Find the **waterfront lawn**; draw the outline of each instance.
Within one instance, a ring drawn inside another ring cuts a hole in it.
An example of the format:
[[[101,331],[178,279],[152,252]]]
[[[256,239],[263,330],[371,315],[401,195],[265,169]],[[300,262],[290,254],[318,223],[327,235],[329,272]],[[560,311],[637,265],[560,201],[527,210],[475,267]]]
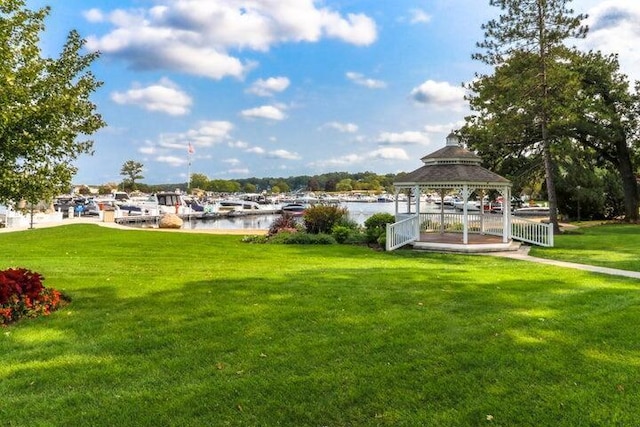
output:
[[[534,256],[619,269],[634,271],[640,271],[640,225],[628,224],[608,224],[604,225],[584,227],[555,236],[553,248],[532,247],[530,253]]]
[[[262,245],[241,243],[240,237],[172,232],[106,229],[91,224],[0,234],[0,268],[23,266],[45,275],[45,285],[64,291],[73,299],[71,305],[47,318],[26,321],[0,330],[0,424],[10,426],[45,425],[102,426],[265,426],[284,425],[307,426],[518,426],[635,425],[640,417],[640,331],[640,286],[638,281],[485,256],[442,255],[404,251],[386,253],[355,246]]]

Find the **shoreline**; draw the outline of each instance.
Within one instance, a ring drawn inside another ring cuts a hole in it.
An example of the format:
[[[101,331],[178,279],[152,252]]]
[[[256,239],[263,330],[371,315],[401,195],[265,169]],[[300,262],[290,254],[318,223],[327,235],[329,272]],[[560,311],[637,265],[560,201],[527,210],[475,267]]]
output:
[[[55,222],[34,224],[33,228],[28,227],[0,228],[0,233],[16,232],[23,231],[69,225],[78,224],[92,224],[103,227],[124,230],[138,230],[149,231],[172,232],[210,234],[233,235],[263,235],[267,234],[268,230],[260,229],[179,229],[134,227],[118,224],[114,222],[105,222],[96,217],[80,217],[76,218],[70,218]]]

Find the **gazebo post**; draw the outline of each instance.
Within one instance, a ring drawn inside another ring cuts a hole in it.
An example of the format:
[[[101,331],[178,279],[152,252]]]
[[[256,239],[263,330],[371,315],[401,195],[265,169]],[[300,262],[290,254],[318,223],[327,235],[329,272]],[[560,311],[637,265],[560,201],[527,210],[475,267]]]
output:
[[[510,228],[511,221],[510,217],[511,213],[511,194],[509,185],[502,188],[504,192],[503,201],[503,243],[508,243],[511,238],[511,226]]]
[[[400,189],[398,188],[394,188],[394,211],[395,213],[394,217],[396,221],[398,221],[398,217],[399,211],[398,213],[399,208],[399,204],[398,197],[400,193]]]
[[[421,191],[420,186],[416,184],[414,188],[415,201],[416,205],[415,213],[418,219],[416,227],[415,234],[416,238],[419,239],[420,235],[420,213],[421,215],[420,209]]]
[[[440,233],[444,235],[445,229],[444,208],[444,200],[445,190],[441,188],[440,193],[440,201],[441,199],[440,208]]]
[[[468,185],[464,184],[462,189],[463,203],[463,244],[468,244],[468,210],[467,205],[469,196],[469,192]]]
[[[484,225],[484,189],[480,189],[476,191],[480,192],[479,193],[480,203],[480,235],[484,235],[485,230]]]

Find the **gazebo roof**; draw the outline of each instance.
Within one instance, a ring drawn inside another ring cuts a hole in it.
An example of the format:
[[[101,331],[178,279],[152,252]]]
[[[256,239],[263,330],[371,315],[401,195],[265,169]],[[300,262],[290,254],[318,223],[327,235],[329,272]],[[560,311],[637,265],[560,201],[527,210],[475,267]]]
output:
[[[415,185],[436,184],[440,185],[469,184],[495,185],[500,187],[512,185],[509,180],[481,166],[481,160],[479,156],[460,145],[458,137],[452,133],[446,138],[446,146],[421,158],[424,165],[402,177],[400,181],[394,183],[394,185]]]

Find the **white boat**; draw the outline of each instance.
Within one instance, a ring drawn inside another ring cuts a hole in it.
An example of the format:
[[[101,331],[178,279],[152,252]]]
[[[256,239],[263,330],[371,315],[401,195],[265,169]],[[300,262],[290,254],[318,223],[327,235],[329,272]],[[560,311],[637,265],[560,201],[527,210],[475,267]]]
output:
[[[474,201],[467,201],[466,204],[467,211],[480,211],[480,207],[478,202]],[[465,203],[461,200],[455,200],[454,199],[453,204],[454,209],[462,211],[464,208]]]
[[[529,206],[520,208],[514,210],[514,215],[523,216],[540,216],[549,217],[549,206]]]
[[[285,214],[294,215],[296,216],[303,215],[305,211],[309,206],[308,204],[301,203],[297,203],[293,202],[295,203],[290,203],[283,205],[281,210]]]

